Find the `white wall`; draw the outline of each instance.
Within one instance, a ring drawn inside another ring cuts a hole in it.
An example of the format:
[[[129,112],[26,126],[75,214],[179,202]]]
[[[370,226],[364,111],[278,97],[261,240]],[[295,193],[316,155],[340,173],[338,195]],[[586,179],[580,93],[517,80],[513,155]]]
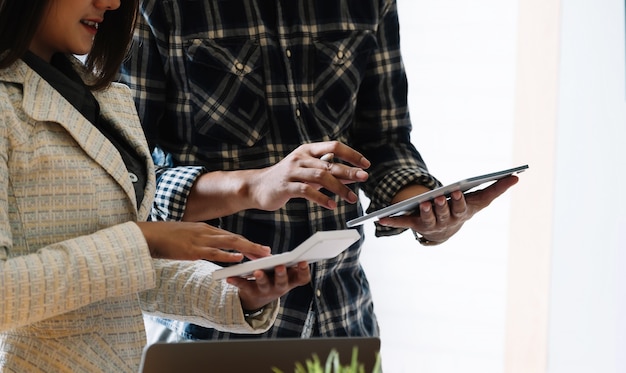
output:
[[[555,373],[600,372],[626,372],[626,346],[618,340],[624,337],[625,263],[624,250],[626,246],[626,200],[623,187],[626,183],[626,87],[624,2],[615,0],[562,0],[560,86],[556,152],[556,178],[554,239],[553,248],[548,372]]]
[[[444,372],[502,372],[504,349],[507,257],[509,217],[509,196],[504,196],[474,218],[451,240],[439,247],[420,247],[409,232],[393,238],[374,238],[371,223],[366,226],[368,233],[362,259],[372,286],[376,310],[381,325],[383,364],[386,372]],[[517,2],[513,0],[442,1],[438,0],[398,0],[400,16],[403,53],[409,79],[409,99],[414,126],[413,140],[425,159],[431,171],[445,183],[478,174],[516,166],[512,160]]]
[[[626,232],[626,205],[619,186],[625,183],[626,156],[621,152],[626,134],[624,36],[624,2],[613,0],[584,1],[578,0],[526,0],[520,3],[520,25],[516,103],[516,157],[525,155],[536,160],[539,175],[531,174],[527,179],[531,192],[512,198],[513,221],[509,272],[506,371],[528,373],[622,372],[626,370],[624,337],[625,285],[624,279]]]
[[[520,372],[527,373],[626,372],[626,200],[621,187],[626,184],[624,144],[626,137],[626,80],[624,2],[616,0],[529,0],[471,1],[399,0],[404,55],[410,82],[410,97],[415,141],[433,172],[446,182],[528,161],[531,167],[514,189],[468,223],[460,233],[441,247],[418,247],[409,233],[391,238],[373,238],[370,224],[362,258],[371,282],[382,332],[384,368],[388,372]]]
[[[519,2],[518,11],[517,57],[515,99],[514,158],[529,162],[531,170],[524,175],[523,185],[511,198],[510,240],[508,249],[507,288],[507,316],[504,371],[508,373],[534,373],[545,372],[548,357],[547,338],[549,304],[550,266],[552,255],[554,203],[555,156],[560,48],[560,0],[525,0]]]

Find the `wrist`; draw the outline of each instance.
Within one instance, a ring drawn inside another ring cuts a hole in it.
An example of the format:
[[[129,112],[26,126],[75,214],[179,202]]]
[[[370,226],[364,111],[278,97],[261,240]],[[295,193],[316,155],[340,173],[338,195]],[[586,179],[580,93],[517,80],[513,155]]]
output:
[[[249,170],[243,170],[231,171],[232,180],[231,181],[231,186],[235,192],[238,204],[238,210],[253,209],[259,209],[260,205],[255,198],[254,191],[254,186],[257,182],[258,170],[254,169]]]
[[[243,314],[245,318],[254,318],[259,316],[264,312],[265,308],[265,306],[259,308],[254,310],[250,310],[242,309],[243,310]]]
[[[444,243],[447,239],[446,240],[438,241],[434,241],[430,240],[424,236],[423,236],[414,230],[412,230],[413,234],[415,238],[421,245],[426,246],[435,246]]]

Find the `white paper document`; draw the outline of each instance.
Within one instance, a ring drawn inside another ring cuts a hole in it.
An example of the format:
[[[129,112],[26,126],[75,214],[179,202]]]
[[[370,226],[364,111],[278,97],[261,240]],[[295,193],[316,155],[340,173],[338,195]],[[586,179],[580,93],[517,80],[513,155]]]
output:
[[[216,270],[213,274],[213,279],[222,279],[234,276],[250,276],[252,272],[258,269],[263,270],[271,270],[278,265],[293,266],[302,260],[311,263],[316,262],[320,260],[334,258],[349,247],[354,243],[359,240],[360,236],[359,232],[354,229],[345,229],[347,230],[324,231],[318,231],[301,244],[291,251],[245,262]]]

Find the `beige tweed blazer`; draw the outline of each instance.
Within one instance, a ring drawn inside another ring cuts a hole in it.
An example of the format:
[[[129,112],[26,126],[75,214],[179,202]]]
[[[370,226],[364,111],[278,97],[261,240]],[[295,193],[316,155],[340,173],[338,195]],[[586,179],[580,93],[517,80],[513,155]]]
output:
[[[149,176],[143,203],[137,207],[134,191],[123,160],[114,146],[53,88],[21,60],[0,72],[0,371],[33,372],[137,372],[145,339],[142,309],[149,314],[178,319],[233,332],[259,333],[269,329],[277,314],[277,301],[259,318],[247,323],[243,315],[236,289],[222,281],[211,281],[211,273],[215,266],[205,261],[196,262],[152,260],[140,229],[132,222],[147,219],[155,186],[153,166],[128,87],[116,84],[106,91],[95,93],[102,113],[137,150],[148,166]]]

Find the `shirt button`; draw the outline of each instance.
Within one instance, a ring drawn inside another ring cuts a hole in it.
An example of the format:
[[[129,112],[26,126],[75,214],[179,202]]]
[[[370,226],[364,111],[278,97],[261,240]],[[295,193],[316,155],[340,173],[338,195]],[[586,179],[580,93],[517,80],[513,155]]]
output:
[[[299,109],[296,109],[295,114],[296,112],[296,117],[298,117],[298,119],[301,115],[301,113]]]
[[[316,290],[316,295],[318,298],[321,297],[321,290],[319,289]]]
[[[292,55],[290,50],[288,49],[287,48],[286,52],[285,52],[287,57],[290,58],[291,58],[291,54]]]
[[[340,50],[337,54],[337,58],[339,59],[343,59],[344,57],[344,53],[341,51]]]
[[[129,175],[131,182],[135,183],[138,182],[138,178],[135,173],[130,172]]]
[[[238,71],[243,71],[244,67],[245,66],[241,63],[236,63],[236,65],[235,66]]]

